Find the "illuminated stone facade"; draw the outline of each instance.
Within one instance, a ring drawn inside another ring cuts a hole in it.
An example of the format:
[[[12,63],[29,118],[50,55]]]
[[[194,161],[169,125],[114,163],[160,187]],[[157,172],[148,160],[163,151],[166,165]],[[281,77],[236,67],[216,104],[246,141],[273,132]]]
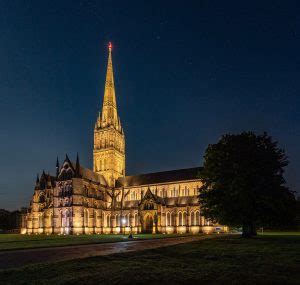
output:
[[[31,200],[28,213],[23,216],[21,233],[34,234],[87,234],[96,233],[100,234],[117,233],[188,233],[209,232],[217,230],[226,231],[226,227],[211,224],[201,216],[198,198],[198,189],[202,184],[198,177],[201,167],[129,176],[125,176],[125,136],[117,111],[111,50],[110,44],[102,111],[97,118],[94,130],[93,171],[81,166],[78,155],[75,163],[66,156],[60,167],[58,160],[56,166],[56,175],[52,176],[43,172],[41,176],[37,178],[33,196]]]
[[[125,176],[125,138],[124,133],[117,110],[117,106],[115,92],[113,70],[111,52],[111,46],[110,44],[106,78],[104,94],[102,111],[99,115],[96,122],[94,132],[93,168],[94,172],[104,176],[110,187],[114,187],[116,179]]]

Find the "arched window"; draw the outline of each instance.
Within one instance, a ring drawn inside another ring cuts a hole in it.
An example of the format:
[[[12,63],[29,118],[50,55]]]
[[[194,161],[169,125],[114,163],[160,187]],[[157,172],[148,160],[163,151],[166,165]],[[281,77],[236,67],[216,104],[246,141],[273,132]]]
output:
[[[119,228],[120,224],[120,215],[116,215],[116,226],[118,226]]]
[[[195,224],[195,215],[193,211],[191,214],[191,225],[194,226]]]
[[[132,192],[131,195],[131,200],[134,200],[134,192]]]
[[[130,225],[130,214],[128,214],[127,217],[126,222],[126,226],[129,227]]]
[[[84,213],[84,226],[86,227],[90,226],[87,224],[89,223],[88,210],[85,210]]]
[[[183,215],[182,225],[185,226],[186,224],[186,215],[187,217],[186,212],[184,212]]]
[[[106,217],[106,226],[109,227],[110,227],[110,217],[108,214]]]
[[[179,216],[179,226],[182,226],[182,214],[180,211]]]
[[[196,225],[199,226],[200,224],[200,215],[199,211],[196,211]]]
[[[43,226],[43,217],[41,214],[39,217],[39,227],[42,228]]]
[[[69,218],[70,216],[69,211],[66,211],[65,216],[65,220],[64,225],[65,227],[69,227]]]
[[[171,226],[171,217],[170,213],[167,213],[166,220],[166,224],[167,226]]]
[[[176,217],[175,213],[172,213],[171,216],[171,224],[172,226],[176,226]]]

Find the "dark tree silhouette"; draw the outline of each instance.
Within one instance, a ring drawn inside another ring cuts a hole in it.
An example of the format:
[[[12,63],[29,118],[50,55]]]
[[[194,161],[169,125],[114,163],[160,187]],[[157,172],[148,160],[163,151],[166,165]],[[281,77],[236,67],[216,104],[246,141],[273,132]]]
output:
[[[2,231],[11,230],[15,230],[20,229],[21,225],[21,214],[27,212],[27,209],[25,208],[21,208],[21,210],[13,211],[9,211],[4,209],[0,209],[0,232]]]
[[[217,144],[209,145],[204,156],[204,167],[200,174],[203,183],[199,195],[202,214],[207,218],[225,225],[236,227],[242,227],[243,231],[243,236],[248,237],[256,234],[256,228],[264,226],[275,226],[291,223],[295,215],[296,201],[294,195],[285,185],[285,181],[283,177],[284,169],[288,164],[287,158],[283,150],[279,148],[277,142],[272,141],[272,138],[265,133],[262,135],[256,135],[251,132],[246,132],[236,135],[224,135]]]

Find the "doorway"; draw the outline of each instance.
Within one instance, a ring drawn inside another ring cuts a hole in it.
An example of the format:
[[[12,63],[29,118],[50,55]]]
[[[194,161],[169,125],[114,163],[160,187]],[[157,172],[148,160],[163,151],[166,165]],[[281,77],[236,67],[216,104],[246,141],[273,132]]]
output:
[[[145,226],[144,231],[146,233],[152,233],[153,229],[153,219],[151,215],[147,215],[145,222]]]

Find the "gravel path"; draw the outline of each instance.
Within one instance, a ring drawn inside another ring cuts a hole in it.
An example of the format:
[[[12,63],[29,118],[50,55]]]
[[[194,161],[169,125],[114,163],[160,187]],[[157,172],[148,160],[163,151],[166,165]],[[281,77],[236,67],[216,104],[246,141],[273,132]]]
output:
[[[118,253],[130,252],[157,248],[206,239],[213,236],[189,236],[185,237],[167,238],[146,240],[122,242],[106,243],[83,245],[79,245],[59,247],[32,249],[5,251],[0,252],[0,269],[5,269],[24,266],[30,264],[61,261],[84,258],[96,256],[103,256]]]

